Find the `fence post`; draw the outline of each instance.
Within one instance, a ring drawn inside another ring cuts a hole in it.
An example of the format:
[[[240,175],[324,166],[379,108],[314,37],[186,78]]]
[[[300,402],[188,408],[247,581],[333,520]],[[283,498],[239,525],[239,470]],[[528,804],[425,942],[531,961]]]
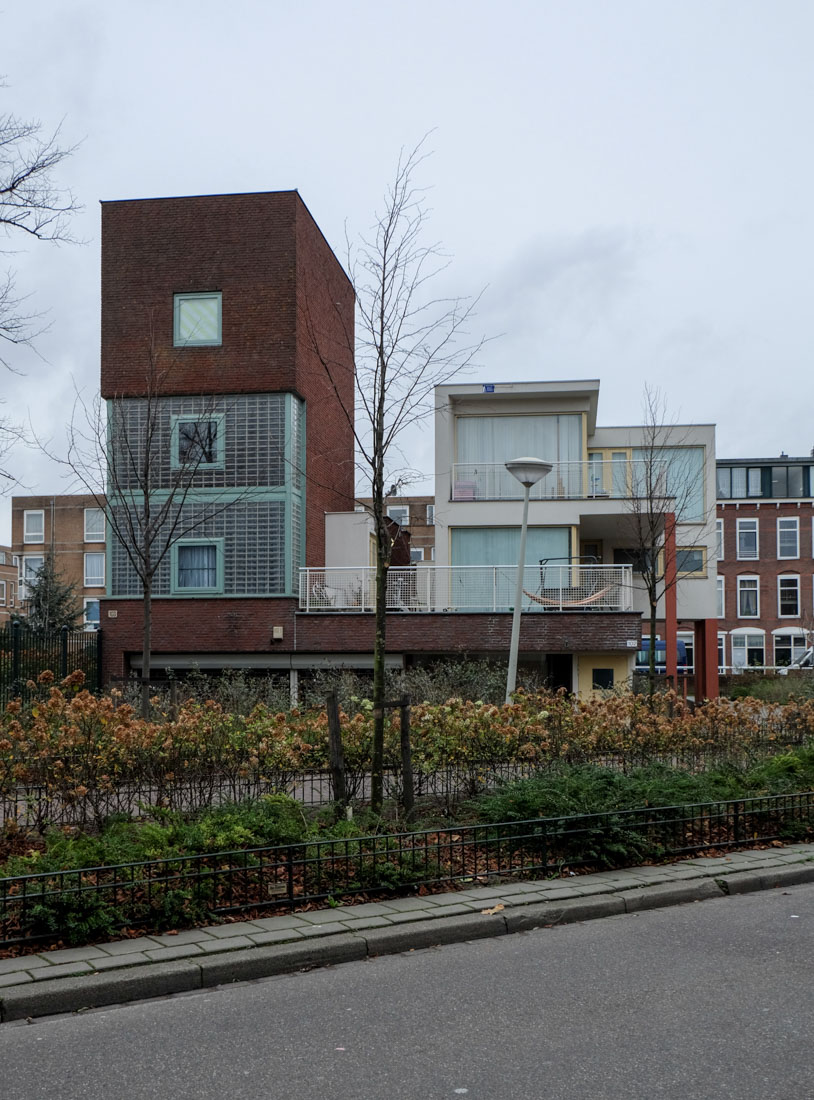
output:
[[[12,623],[12,696],[20,691],[20,685],[21,639],[21,625],[18,619]]]
[[[334,802],[337,808],[337,816],[339,816],[347,803],[347,795],[345,769],[339,713],[338,699],[336,691],[332,691],[327,694],[326,705],[328,720],[330,768]]]
[[[102,634],[101,627],[96,632],[96,689],[98,693],[101,693],[103,685],[102,654],[103,649]]]
[[[60,630],[60,677],[64,680],[68,675],[68,639],[69,629],[67,625],[63,625]]]
[[[400,701],[400,738],[402,773],[402,799],[406,819],[410,820],[414,810],[414,787],[411,752],[410,719],[410,710],[411,696],[403,694]]]

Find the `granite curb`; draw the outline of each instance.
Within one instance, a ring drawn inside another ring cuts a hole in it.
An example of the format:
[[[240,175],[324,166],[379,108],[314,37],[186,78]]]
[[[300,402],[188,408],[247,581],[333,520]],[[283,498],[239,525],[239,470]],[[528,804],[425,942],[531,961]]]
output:
[[[814,845],[802,844],[776,850],[747,851],[656,867],[634,868],[561,879],[474,887],[447,894],[395,899],[240,922],[0,960],[0,1023],[119,1004],[391,954],[677,905],[814,882]]]

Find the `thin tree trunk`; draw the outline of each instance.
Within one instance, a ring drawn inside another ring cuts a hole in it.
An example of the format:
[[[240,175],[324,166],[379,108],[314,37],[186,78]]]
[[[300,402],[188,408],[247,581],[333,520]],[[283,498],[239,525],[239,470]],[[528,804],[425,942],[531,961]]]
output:
[[[148,576],[143,583],[143,625],[141,703],[141,717],[146,720],[150,718],[150,689],[151,667],[151,599],[152,577]]]

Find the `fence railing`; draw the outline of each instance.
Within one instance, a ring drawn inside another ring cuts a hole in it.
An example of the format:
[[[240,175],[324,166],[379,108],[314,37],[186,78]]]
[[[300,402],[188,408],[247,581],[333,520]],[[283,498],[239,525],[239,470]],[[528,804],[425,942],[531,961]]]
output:
[[[643,494],[646,485],[650,494],[664,482],[666,494],[667,462],[662,463],[657,467],[647,461],[623,458],[589,461],[569,461],[553,463],[551,472],[530,489],[530,499],[538,500],[615,498],[626,499]],[[474,463],[457,463],[452,466],[451,499],[455,501],[502,500],[523,500],[523,486],[506,468],[505,463]]]
[[[0,879],[0,946],[53,939],[71,911],[87,916],[107,909],[116,927],[194,922],[210,915],[286,908],[368,892],[464,882],[481,883],[500,878],[540,878],[570,867],[634,866],[637,862],[725,847],[747,845],[803,834],[814,825],[814,791],[719,802],[616,811],[597,814],[338,839],[37,874]]]
[[[35,680],[42,671],[50,670],[59,679],[78,669],[84,672],[88,688],[95,691],[101,688],[101,632],[70,631],[67,627],[57,631],[35,631],[18,622],[9,622],[0,629],[0,706],[4,706],[9,700],[18,696],[26,700],[28,693],[26,687],[27,680]]]
[[[386,597],[388,611],[433,612],[507,612],[513,609],[516,588],[517,566],[444,566],[418,565],[414,567],[393,567],[388,570]],[[633,609],[632,567],[628,565],[589,565],[578,563],[560,564],[545,562],[527,566],[523,570],[523,610],[530,612],[569,612],[576,613],[629,611]],[[300,570],[299,591],[299,609],[307,612],[324,611],[371,612],[375,607],[375,569],[371,567],[346,567],[342,568],[306,568]]]

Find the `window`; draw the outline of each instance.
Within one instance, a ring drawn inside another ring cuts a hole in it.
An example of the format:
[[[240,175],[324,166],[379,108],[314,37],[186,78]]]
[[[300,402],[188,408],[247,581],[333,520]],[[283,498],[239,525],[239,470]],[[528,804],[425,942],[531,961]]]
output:
[[[716,549],[717,555],[717,559],[720,561],[724,559],[724,523],[723,519],[716,519],[716,527],[717,545]]]
[[[653,551],[649,551],[633,548],[615,548],[613,552],[613,565],[632,565],[634,572],[642,573],[646,571],[652,571],[654,564]]]
[[[8,607],[15,607],[15,586],[14,582],[8,582]]]
[[[222,304],[221,293],[203,293],[175,294],[174,299],[174,347],[200,346],[219,346],[222,341],[221,322]]]
[[[1,550],[0,551],[0,565],[5,565],[6,563],[6,552]]]
[[[778,617],[799,617],[800,611],[800,576],[789,576],[778,576]]]
[[[223,467],[223,427],[224,419],[222,414],[204,417],[173,417],[172,426],[172,466],[177,468],[187,465],[195,467]]]
[[[174,594],[195,594],[223,592],[223,544],[221,539],[213,540],[185,540],[172,546],[172,565],[173,583],[172,587]]]
[[[100,603],[99,599],[91,598],[86,598],[83,602],[84,606],[83,627],[84,631],[94,631],[99,629],[100,621]]]
[[[31,543],[40,544],[44,542],[44,510],[26,510],[24,513],[24,534],[23,539],[24,543]]]
[[[613,688],[614,684],[614,670],[611,668],[594,668],[592,671],[592,689],[597,690],[609,690]]]
[[[726,634],[723,632],[718,632],[718,669],[719,673],[723,673],[726,667],[725,656],[725,646]]]
[[[0,606],[6,606],[6,581],[0,581]]]
[[[653,467],[654,451],[643,448],[635,448],[632,453],[632,494],[646,499],[655,493],[675,497],[676,518],[680,522],[702,522],[704,517],[704,477],[705,447],[657,447],[655,457],[663,472],[657,474],[655,484],[653,480]]]
[[[755,576],[738,576],[737,581],[737,614],[739,618],[759,618],[759,578]]]
[[[423,561],[424,559],[423,549],[419,548],[411,548],[410,553],[410,560],[411,564]]]
[[[404,505],[394,506],[387,507],[387,516],[403,527],[409,526],[409,506]]]
[[[737,559],[742,560],[757,560],[759,556],[759,532],[757,519],[737,519]]]
[[[774,633],[774,663],[776,667],[788,667],[795,660],[802,656],[807,647],[805,635],[801,633]]]
[[[762,493],[762,472],[760,467],[720,467],[717,471],[717,483],[718,497],[726,499],[733,498],[760,497]]]
[[[678,656],[679,666],[678,671],[684,673],[690,673],[694,672],[694,633],[690,632],[679,632],[676,639],[684,644],[684,664],[681,664],[680,646]]]
[[[13,566],[18,567],[19,565],[19,559],[18,555],[13,555],[12,558],[12,562]]]
[[[435,522],[435,506],[432,504],[428,504],[426,507],[426,524],[432,526]]]
[[[84,587],[103,587],[105,584],[105,557],[104,553],[84,553]]]
[[[676,552],[676,570],[678,575],[687,576],[691,575],[702,576],[706,575],[706,555],[704,547],[677,547]]]
[[[717,618],[725,618],[725,597],[724,576],[717,576]]]
[[[732,653],[732,662],[733,668],[755,667],[763,667],[765,663],[765,656],[764,633],[758,630],[754,631],[734,632],[731,637]]]
[[[26,587],[34,583],[38,577],[45,563],[44,557],[40,555],[25,555],[22,560],[22,571],[19,595],[22,600],[28,598],[27,594]]]
[[[102,509],[94,507],[84,509],[84,542],[104,542],[105,538],[105,515]]]
[[[777,518],[777,559],[794,559],[799,558],[799,520],[796,516],[792,518]]]

